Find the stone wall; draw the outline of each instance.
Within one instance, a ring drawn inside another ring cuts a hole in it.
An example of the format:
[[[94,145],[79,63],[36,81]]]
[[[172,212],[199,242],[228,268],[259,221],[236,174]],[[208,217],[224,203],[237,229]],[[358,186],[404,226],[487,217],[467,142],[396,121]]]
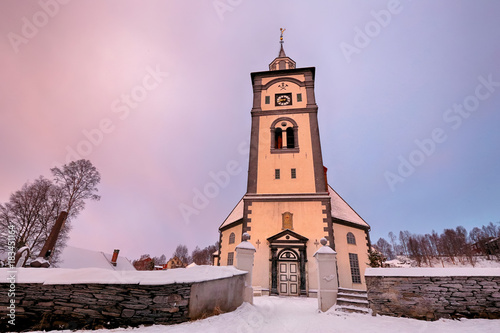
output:
[[[145,285],[141,284],[114,284],[92,283],[65,284],[15,283],[15,298],[9,298],[9,284],[0,282],[0,331],[44,330],[61,329],[93,329],[158,324],[175,324],[223,312],[235,310],[242,302],[245,274],[242,274],[199,282],[160,284]],[[9,324],[9,304],[11,299],[15,299],[15,325]],[[212,288],[215,284],[218,288]]]
[[[374,274],[372,269],[366,276],[368,298],[373,314],[408,317],[420,319],[433,320],[441,318],[483,318],[500,319],[500,276],[396,276],[398,274],[391,273],[386,276],[380,272]],[[405,269],[399,269],[402,275]]]

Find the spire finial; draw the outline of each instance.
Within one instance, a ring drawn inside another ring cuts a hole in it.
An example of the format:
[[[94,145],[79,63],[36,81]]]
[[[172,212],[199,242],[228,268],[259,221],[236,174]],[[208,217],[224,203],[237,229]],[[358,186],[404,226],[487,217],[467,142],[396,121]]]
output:
[[[284,33],[286,29],[284,28],[280,28],[280,33],[281,31],[280,38],[280,44],[283,44],[284,43],[283,38],[283,33]]]

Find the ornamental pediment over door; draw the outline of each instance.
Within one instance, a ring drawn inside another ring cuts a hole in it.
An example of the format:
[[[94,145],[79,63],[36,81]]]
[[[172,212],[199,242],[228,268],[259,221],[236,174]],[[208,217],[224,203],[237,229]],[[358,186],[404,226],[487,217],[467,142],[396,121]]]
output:
[[[308,240],[309,239],[288,229],[285,230],[275,235],[268,238],[267,240],[268,240],[270,244],[277,243],[303,243],[303,244],[307,243]]]

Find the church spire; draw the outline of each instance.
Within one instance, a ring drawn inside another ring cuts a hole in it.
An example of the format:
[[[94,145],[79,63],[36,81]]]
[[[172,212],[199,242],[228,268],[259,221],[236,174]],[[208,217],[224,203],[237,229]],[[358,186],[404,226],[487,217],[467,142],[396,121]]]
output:
[[[269,70],[271,71],[275,70],[292,69],[296,68],[296,63],[290,58],[286,56],[283,45],[284,44],[283,35],[286,29],[282,28],[280,28],[280,49],[278,57],[274,59],[272,63],[269,66]]]

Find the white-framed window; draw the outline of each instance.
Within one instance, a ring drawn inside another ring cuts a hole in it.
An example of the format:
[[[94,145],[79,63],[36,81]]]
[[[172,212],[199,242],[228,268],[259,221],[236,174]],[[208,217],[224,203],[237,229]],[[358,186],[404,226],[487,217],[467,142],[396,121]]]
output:
[[[352,244],[355,245],[356,243],[355,237],[353,233],[352,232],[348,232],[347,235],[347,242],[348,244]]]
[[[228,255],[227,260],[227,264],[228,266],[233,265],[234,259],[234,252],[229,252]]]
[[[358,255],[353,253],[349,253],[350,267],[351,271],[352,281],[354,283],[361,283],[360,271],[359,266]]]
[[[229,239],[229,244],[231,244],[235,243],[235,234],[234,232],[230,234]]]

